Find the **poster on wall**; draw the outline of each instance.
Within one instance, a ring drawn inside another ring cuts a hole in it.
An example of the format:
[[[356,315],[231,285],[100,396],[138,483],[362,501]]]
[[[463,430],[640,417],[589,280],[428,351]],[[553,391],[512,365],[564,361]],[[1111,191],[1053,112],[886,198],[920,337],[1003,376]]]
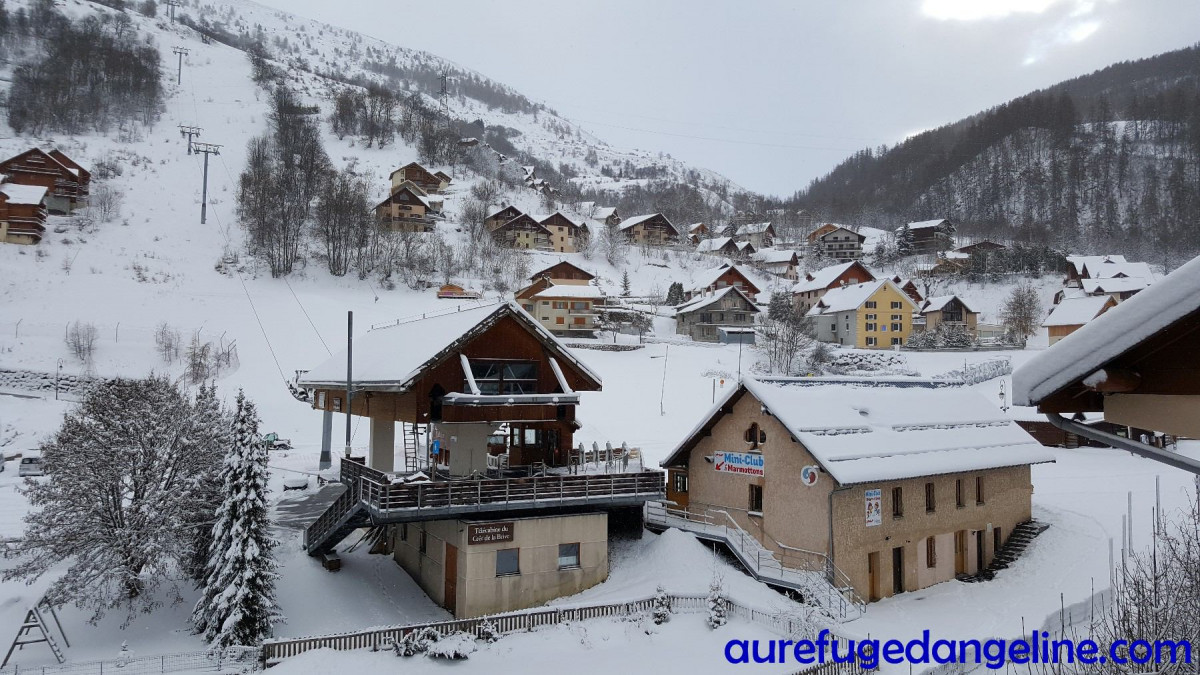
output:
[[[764,455],[757,453],[725,452],[714,452],[714,467],[716,471],[721,472],[760,477],[765,475]]]
[[[881,489],[865,490],[865,514],[866,526],[880,526],[882,521],[881,502]]]

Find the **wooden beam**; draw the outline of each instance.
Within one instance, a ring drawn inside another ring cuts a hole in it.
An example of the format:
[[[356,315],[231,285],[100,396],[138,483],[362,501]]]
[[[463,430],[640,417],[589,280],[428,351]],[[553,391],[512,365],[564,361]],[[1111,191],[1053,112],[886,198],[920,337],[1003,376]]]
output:
[[[1093,391],[1104,393],[1128,393],[1136,391],[1142,384],[1142,375],[1133,369],[1113,368],[1105,368],[1097,371],[1083,380],[1083,384]]]

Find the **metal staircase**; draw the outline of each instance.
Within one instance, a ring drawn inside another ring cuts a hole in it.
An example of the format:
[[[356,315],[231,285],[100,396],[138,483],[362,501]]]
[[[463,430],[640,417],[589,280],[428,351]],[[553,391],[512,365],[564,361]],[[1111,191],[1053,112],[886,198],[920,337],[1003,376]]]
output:
[[[822,608],[833,618],[844,621],[860,617],[865,610],[865,604],[843,572],[824,554],[785,546],[767,537],[780,553],[766,547],[759,539],[747,532],[726,511],[712,510],[697,512],[668,509],[660,503],[647,502],[644,513],[647,527],[661,530],[671,527],[694,534],[699,538],[724,544],[752,577],[766,584],[799,592],[803,602]]]
[[[1034,538],[1049,528],[1049,524],[1031,520],[1017,525],[1005,541],[1004,545],[995,553],[989,565],[975,574],[961,574],[956,577],[960,581],[971,583],[992,580],[1000,570],[1007,569],[1021,555],[1032,542]]]

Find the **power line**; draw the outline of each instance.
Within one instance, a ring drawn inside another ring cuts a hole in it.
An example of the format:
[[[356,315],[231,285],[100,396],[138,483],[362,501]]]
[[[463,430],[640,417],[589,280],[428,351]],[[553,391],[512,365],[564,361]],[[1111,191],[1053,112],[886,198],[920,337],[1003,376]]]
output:
[[[331,350],[324,340],[304,306],[290,285],[285,275],[283,279],[291,294],[317,336],[328,353],[332,355]]]

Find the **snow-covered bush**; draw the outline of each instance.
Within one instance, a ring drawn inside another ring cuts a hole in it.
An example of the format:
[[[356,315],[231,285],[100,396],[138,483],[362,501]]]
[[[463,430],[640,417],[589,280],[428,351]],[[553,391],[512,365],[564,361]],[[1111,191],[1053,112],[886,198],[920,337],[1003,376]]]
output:
[[[660,625],[670,620],[670,602],[667,593],[663,586],[659,585],[655,594],[652,614],[654,623]]]
[[[467,659],[476,649],[475,640],[473,636],[465,632],[457,632],[444,637],[429,645],[426,650],[426,655],[431,658],[437,658],[453,660],[460,660]]]
[[[722,591],[721,584],[719,579],[715,579],[711,582],[707,600],[708,610],[708,623],[711,629],[719,628],[727,623],[727,609],[725,600],[722,595]]]
[[[912,333],[907,341],[906,346],[912,349],[932,349],[938,346],[937,338],[934,332],[926,330],[920,330]]]
[[[944,323],[939,323],[935,331],[940,346],[946,348],[971,348],[975,343],[975,338],[965,325],[957,323]]]
[[[492,643],[499,639],[500,635],[499,631],[495,624],[488,620],[485,620],[476,627],[476,637],[486,643]]]
[[[431,627],[425,627],[406,634],[401,640],[394,645],[394,651],[399,656],[409,657],[420,653],[424,653],[441,639],[441,634],[435,629]]]
[[[971,385],[976,384],[1011,374],[1013,372],[1012,363],[1008,358],[1000,358],[973,364],[967,364],[961,369],[950,371],[937,378],[942,379],[960,381],[964,384]]]
[[[907,360],[902,354],[888,351],[873,351],[839,350],[830,361],[827,369],[832,373],[840,375],[856,375],[860,374],[881,375],[915,375],[916,373],[907,367]]]

